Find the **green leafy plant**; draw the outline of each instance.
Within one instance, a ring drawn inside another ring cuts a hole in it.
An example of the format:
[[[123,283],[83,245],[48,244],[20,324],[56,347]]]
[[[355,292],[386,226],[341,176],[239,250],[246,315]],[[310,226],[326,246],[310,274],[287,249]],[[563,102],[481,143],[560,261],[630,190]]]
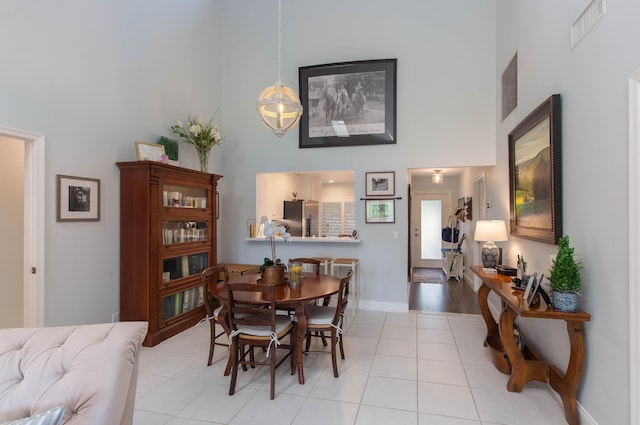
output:
[[[179,148],[178,141],[169,138],[165,136],[161,136],[158,141],[158,144],[165,146],[165,153],[170,160],[177,161],[179,154]]]
[[[570,247],[569,241],[569,237],[566,235],[561,237],[558,243],[558,252],[556,257],[551,266],[549,279],[551,289],[558,291],[565,291],[578,292],[581,288],[581,279],[580,272],[582,268],[582,264],[574,260],[574,248]]]

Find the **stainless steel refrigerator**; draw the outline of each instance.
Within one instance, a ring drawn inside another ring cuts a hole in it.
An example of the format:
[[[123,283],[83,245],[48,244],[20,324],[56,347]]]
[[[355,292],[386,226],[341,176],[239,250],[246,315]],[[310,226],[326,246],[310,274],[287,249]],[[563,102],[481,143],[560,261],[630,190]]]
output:
[[[296,200],[294,201],[284,201],[284,211],[283,218],[284,223],[288,228],[288,232],[293,236],[304,236],[309,237],[316,236],[320,236],[319,205],[319,201],[307,200]]]

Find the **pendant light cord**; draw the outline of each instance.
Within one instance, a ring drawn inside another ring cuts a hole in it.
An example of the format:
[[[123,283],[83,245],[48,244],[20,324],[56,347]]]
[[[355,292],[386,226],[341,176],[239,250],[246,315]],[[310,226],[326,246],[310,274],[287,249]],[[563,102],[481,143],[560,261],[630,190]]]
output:
[[[281,73],[281,48],[282,38],[281,29],[282,25],[281,8],[281,1],[283,0],[278,0],[278,80],[282,82]]]

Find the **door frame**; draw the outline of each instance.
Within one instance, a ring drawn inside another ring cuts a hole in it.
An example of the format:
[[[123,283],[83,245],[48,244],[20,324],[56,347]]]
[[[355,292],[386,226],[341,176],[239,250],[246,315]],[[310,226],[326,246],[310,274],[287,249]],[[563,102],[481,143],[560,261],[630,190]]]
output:
[[[0,135],[24,141],[25,145],[24,182],[24,233],[23,295],[23,327],[41,327],[45,325],[45,231],[45,136],[36,133],[0,126]]]
[[[629,216],[628,220],[629,238],[629,260],[629,313],[630,391],[630,425],[640,425],[640,404],[637,399],[640,395],[640,311],[638,307],[640,303],[640,292],[637,288],[640,281],[638,274],[640,270],[640,228],[637,222],[637,218],[640,211],[640,186],[637,181],[640,176],[640,69],[630,75],[628,87],[629,117],[629,140],[628,144],[629,188]]]

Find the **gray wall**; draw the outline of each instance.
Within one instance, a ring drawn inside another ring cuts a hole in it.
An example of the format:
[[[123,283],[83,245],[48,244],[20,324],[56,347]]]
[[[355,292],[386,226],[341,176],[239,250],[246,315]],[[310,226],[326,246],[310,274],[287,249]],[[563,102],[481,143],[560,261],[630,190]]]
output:
[[[295,244],[278,248],[279,255],[287,257],[289,251],[311,256],[354,257],[361,259],[361,300],[370,308],[407,309],[407,168],[460,165],[485,165],[495,163],[495,6],[493,1],[466,1],[436,2],[363,0],[314,2],[308,1],[283,1],[283,12],[283,81],[291,87],[298,88],[298,67],[354,60],[397,58],[397,144],[380,146],[298,149],[298,129],[278,139],[256,117],[255,102],[260,92],[277,79],[277,2],[260,0],[225,1],[225,24],[223,106],[225,145],[217,151],[225,158],[222,174],[227,175],[220,185],[222,203],[221,235],[224,248],[220,254],[222,260],[254,262],[264,256],[267,245],[245,242],[246,220],[255,214],[255,174],[259,172],[313,170],[355,170],[355,199],[365,196],[364,178],[367,171],[396,171],[396,195],[404,198],[396,203],[396,224],[365,224],[364,202],[356,201],[357,226],[363,242],[359,245],[337,246]],[[392,238],[395,230],[399,239]]]
[[[497,51],[496,58],[497,80],[514,53],[518,52],[519,105],[517,110],[505,120],[497,123],[497,165],[491,177],[489,188],[500,216],[508,218],[508,160],[507,135],[526,115],[551,94],[562,94],[562,177],[563,217],[564,233],[569,235],[577,255],[584,262],[582,296],[579,300],[580,307],[592,315],[592,321],[584,326],[587,356],[585,372],[579,400],[598,424],[629,424],[628,375],[629,371],[628,246],[627,222],[628,218],[628,82],[630,74],[640,68],[640,56],[636,47],[640,29],[635,21],[640,14],[640,5],[636,2],[608,2],[607,14],[576,48],[570,49],[569,25],[586,5],[586,1],[501,1],[497,8]],[[547,321],[529,321],[522,324],[528,337],[554,363],[563,365],[567,363],[566,332],[562,324],[552,324]],[[514,238],[505,247],[513,262],[518,252],[525,255],[534,271],[547,272],[550,254],[557,253],[557,247]]]
[[[640,64],[634,43],[640,30],[634,21],[640,6],[634,2],[612,2],[605,18],[573,52],[569,48],[569,24],[584,6],[584,1],[413,1],[283,1],[283,81],[297,89],[297,67],[341,61],[393,57],[398,59],[398,141],[397,145],[298,150],[297,130],[278,139],[261,125],[254,108],[259,92],[277,78],[276,0],[191,0],[87,1],[4,0],[0,17],[0,45],[4,60],[0,72],[0,115],[3,125],[42,133],[47,137],[46,300],[48,325],[109,321],[118,304],[119,176],[114,162],[134,159],[133,141],[151,141],[189,113],[217,116],[225,137],[224,144],[213,151],[210,169],[225,176],[221,183],[220,260],[255,262],[264,257],[266,245],[245,243],[246,222],[255,212],[255,173],[277,171],[355,169],[357,198],[364,195],[365,171],[396,171],[397,223],[390,225],[364,225],[363,204],[356,204],[362,244],[348,247],[303,246],[299,255],[356,256],[362,260],[362,298],[371,305],[393,308],[406,303],[407,214],[406,169],[487,165],[487,195],[493,206],[488,217],[508,219],[507,134],[536,106],[554,92],[563,95],[563,224],[585,265],[583,294],[579,304],[594,317],[585,327],[587,363],[579,400],[598,424],[629,423],[627,261],[624,250],[609,247],[627,247],[627,78]],[[55,223],[55,178],[60,173],[102,179],[102,220],[97,223]],[[562,366],[568,351],[563,323],[522,321],[528,341],[539,348],[545,357]],[[500,74],[516,50],[519,54],[519,107],[505,122],[497,119]],[[502,245],[508,259],[525,253],[533,270],[544,271],[557,247],[514,238]],[[192,150],[181,146],[181,164],[195,168],[197,160]],[[460,186],[461,192],[472,193],[473,175],[466,174]]]

